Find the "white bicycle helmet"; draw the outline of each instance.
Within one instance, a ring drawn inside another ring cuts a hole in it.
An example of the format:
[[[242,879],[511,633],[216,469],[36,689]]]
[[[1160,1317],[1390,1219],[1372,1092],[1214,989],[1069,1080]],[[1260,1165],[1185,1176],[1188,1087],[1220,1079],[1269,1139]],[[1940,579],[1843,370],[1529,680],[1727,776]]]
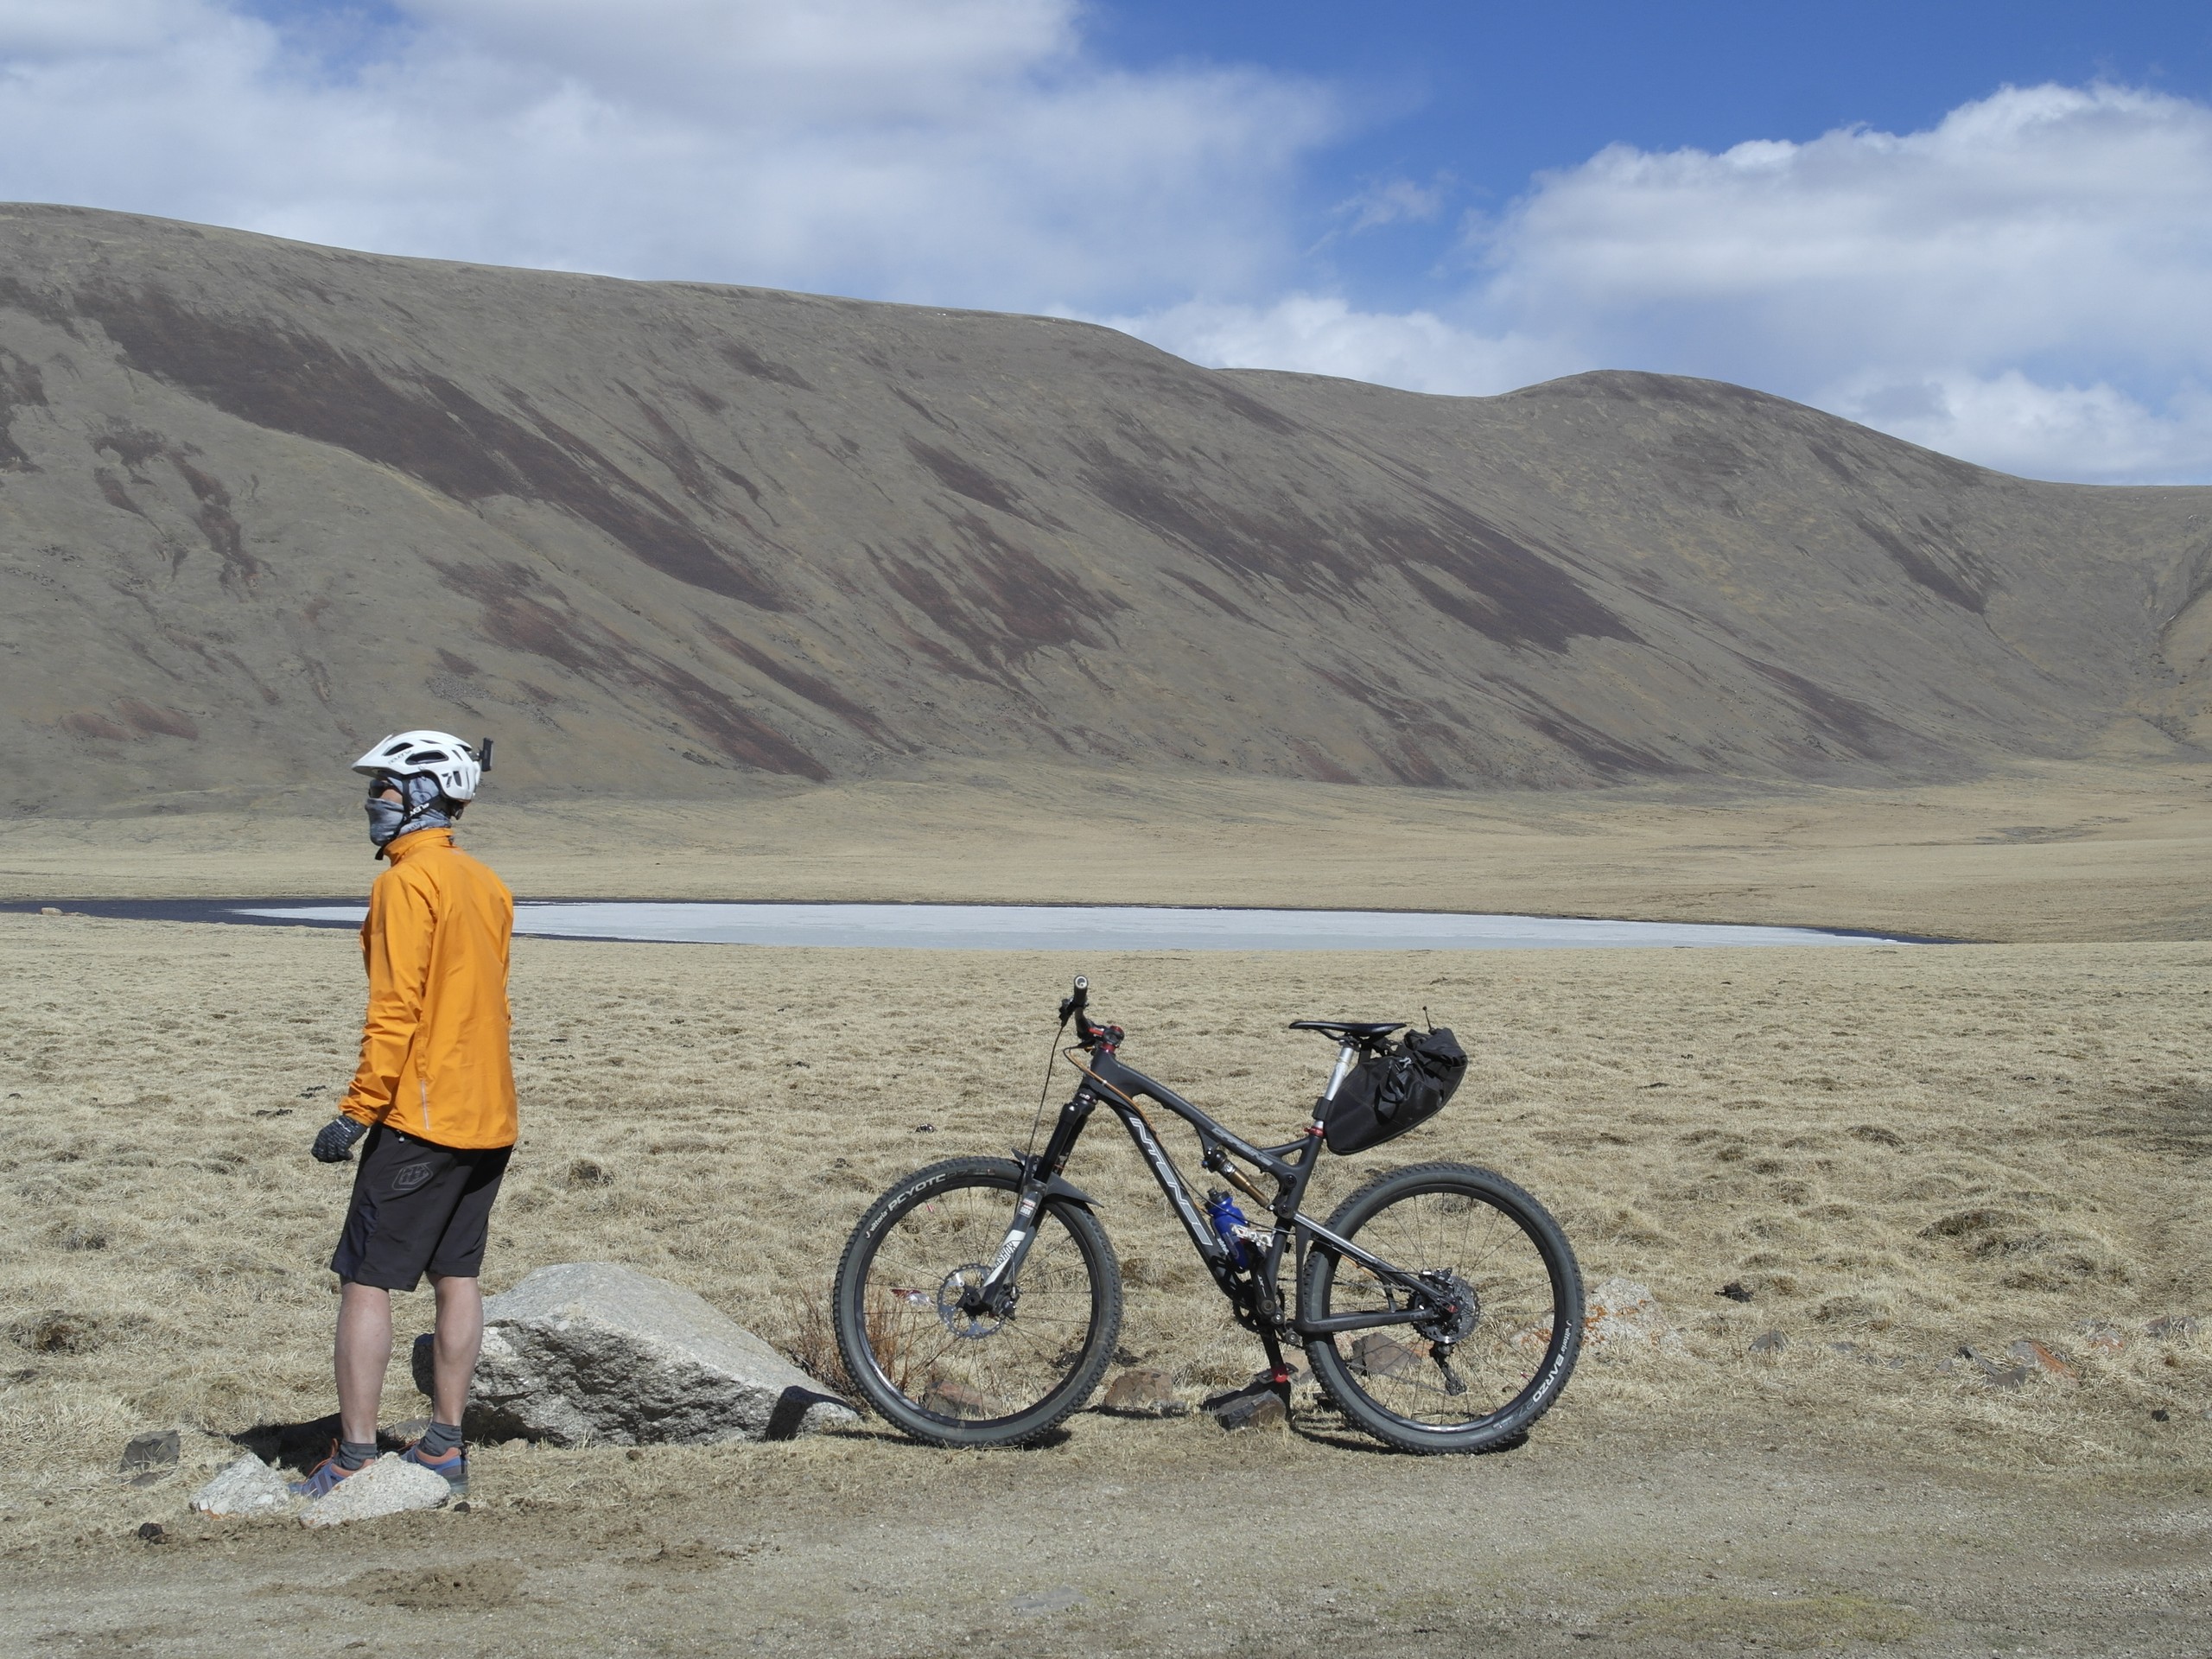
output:
[[[442,794],[454,802],[472,801],[489,759],[490,741],[481,744],[482,753],[448,733],[420,728],[392,734],[379,741],[352,766],[354,772],[373,778],[384,773],[402,777],[425,774],[435,779]]]

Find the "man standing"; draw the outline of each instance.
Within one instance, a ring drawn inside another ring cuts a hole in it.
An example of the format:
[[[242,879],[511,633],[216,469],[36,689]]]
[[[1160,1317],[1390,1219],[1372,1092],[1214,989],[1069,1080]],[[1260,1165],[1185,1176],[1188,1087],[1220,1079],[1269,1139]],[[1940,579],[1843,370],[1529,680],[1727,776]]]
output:
[[[479,1279],[490,1211],[518,1131],[506,987],[513,909],[512,894],[489,868],[454,847],[453,830],[489,760],[447,733],[418,729],[385,738],[353,766],[368,778],[369,836],[390,866],[374,882],[361,938],[370,987],[360,1062],[336,1119],[318,1133],[311,1152],[321,1162],[346,1162],[366,1137],[341,1236],[330,1265],[341,1281],[334,1357],[341,1434],[331,1455],[294,1490],[319,1497],[375,1459],[378,1404],[392,1347],[391,1291],[414,1291],[427,1271],[436,1298],[432,1427],[404,1454],[465,1491],[468,1475],[461,1427],[483,1331]]]

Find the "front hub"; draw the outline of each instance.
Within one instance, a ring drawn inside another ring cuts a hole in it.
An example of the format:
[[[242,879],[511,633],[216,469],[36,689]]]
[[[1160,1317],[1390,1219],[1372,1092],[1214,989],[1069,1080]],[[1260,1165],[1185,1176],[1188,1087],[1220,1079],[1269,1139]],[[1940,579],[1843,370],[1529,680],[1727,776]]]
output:
[[[994,1335],[1012,1314],[1015,1294],[1014,1287],[1003,1285],[992,1291],[984,1288],[989,1270],[982,1263],[970,1263],[955,1269],[942,1281],[935,1300],[938,1318],[957,1340],[977,1340]]]

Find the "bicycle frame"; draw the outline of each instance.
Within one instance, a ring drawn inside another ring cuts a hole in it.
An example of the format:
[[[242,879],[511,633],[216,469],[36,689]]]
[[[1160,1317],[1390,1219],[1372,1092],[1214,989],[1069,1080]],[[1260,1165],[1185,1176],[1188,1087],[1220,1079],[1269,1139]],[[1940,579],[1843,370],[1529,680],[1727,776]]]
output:
[[[1050,1188],[1067,1191],[1062,1172],[1100,1102],[1118,1116],[1219,1288],[1238,1311],[1249,1295],[1252,1317],[1272,1351],[1278,1332],[1307,1339],[1432,1318],[1426,1284],[1301,1213],[1300,1205],[1323,1150],[1325,1109],[1360,1054],[1357,1044],[1343,1044],[1329,1083],[1300,1140],[1267,1149],[1253,1145],[1171,1089],[1122,1062],[1110,1045],[1101,1041],[1087,1058],[1078,1048],[1065,1051],[1084,1079],[1061,1109],[1042,1153],[1026,1160],[1014,1220],[976,1293],[984,1295],[1016,1278],[1036,1235],[1034,1218]],[[1240,1268],[1197,1202],[1139,1101],[1150,1100],[1188,1123],[1200,1137],[1202,1165],[1265,1208],[1274,1221],[1273,1235],[1258,1268]],[[1323,1318],[1284,1317],[1277,1288],[1284,1255],[1294,1238],[1300,1268],[1308,1242],[1319,1242],[1405,1293],[1412,1306]],[[1277,1183],[1271,1199],[1230,1160],[1240,1158]]]

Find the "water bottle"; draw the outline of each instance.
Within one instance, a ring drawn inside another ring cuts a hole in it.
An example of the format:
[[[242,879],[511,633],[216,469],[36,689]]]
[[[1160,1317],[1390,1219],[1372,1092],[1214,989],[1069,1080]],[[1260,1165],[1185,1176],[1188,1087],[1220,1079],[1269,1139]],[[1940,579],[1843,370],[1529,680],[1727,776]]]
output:
[[[1208,1193],[1205,1213],[1215,1231],[1227,1249],[1232,1267],[1246,1270],[1255,1265],[1253,1250],[1239,1230],[1249,1228],[1249,1219],[1227,1192],[1214,1189]]]

